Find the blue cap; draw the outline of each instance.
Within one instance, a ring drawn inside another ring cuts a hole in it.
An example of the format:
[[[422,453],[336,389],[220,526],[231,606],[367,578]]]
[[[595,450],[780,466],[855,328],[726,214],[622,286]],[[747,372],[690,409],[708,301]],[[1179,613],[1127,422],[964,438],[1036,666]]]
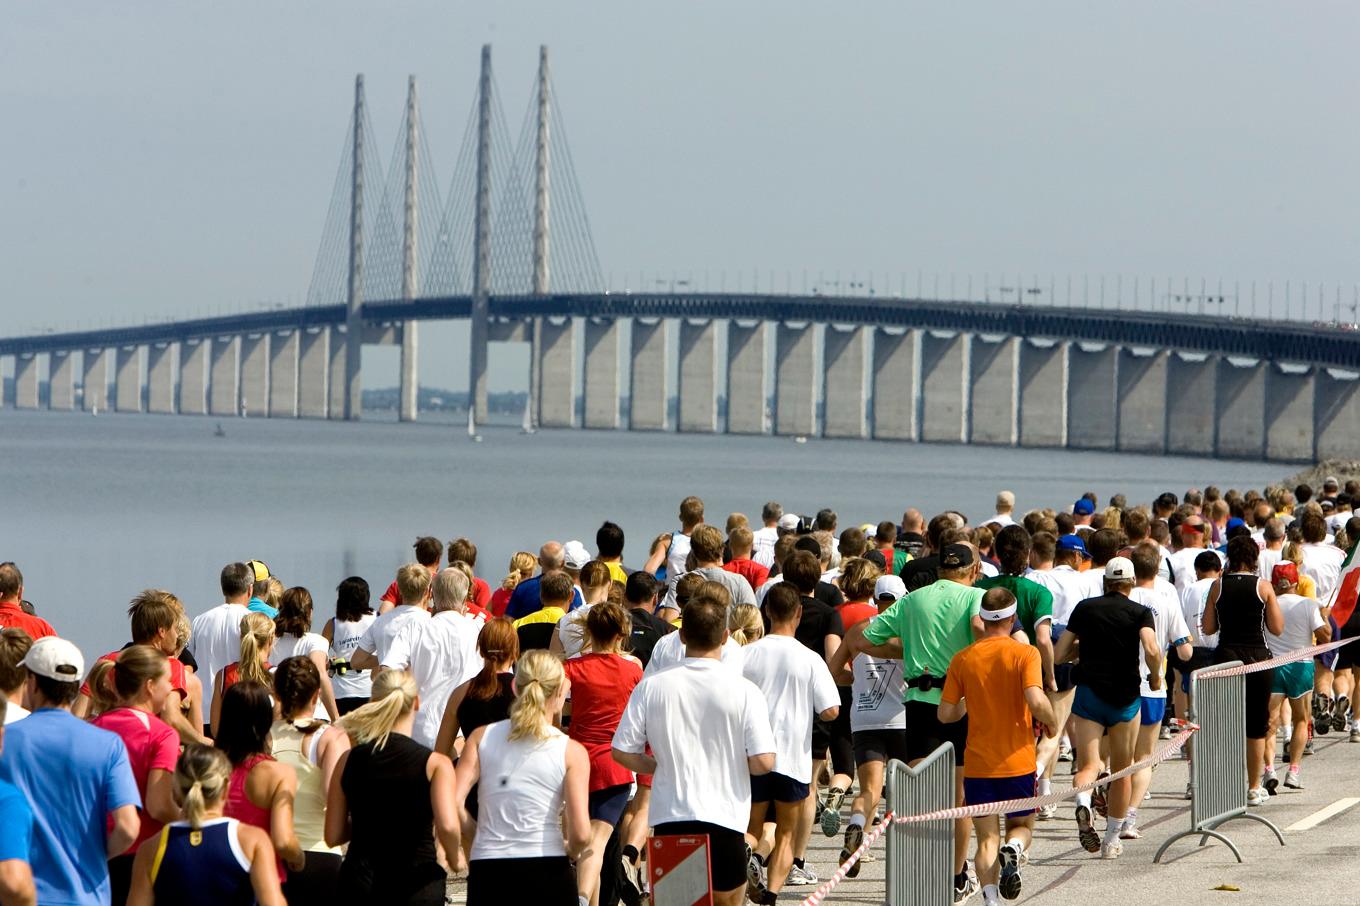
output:
[[[1084,497],[1075,502],[1073,509],[1073,514],[1084,516],[1093,514],[1095,509],[1094,503],[1088,498]]]
[[[1246,522],[1242,519],[1237,517],[1230,517],[1226,525],[1226,530],[1230,531],[1238,527],[1245,526]]]
[[[1090,557],[1083,539],[1079,534],[1066,534],[1058,538],[1056,546],[1058,550],[1076,551],[1086,558]]]

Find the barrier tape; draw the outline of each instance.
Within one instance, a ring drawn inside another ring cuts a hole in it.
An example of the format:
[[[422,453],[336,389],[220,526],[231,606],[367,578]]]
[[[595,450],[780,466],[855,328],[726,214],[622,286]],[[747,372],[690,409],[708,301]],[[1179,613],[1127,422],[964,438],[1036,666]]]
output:
[[[810,895],[804,900],[802,906],[818,906],[822,901],[846,876],[848,872],[877,840],[888,830],[894,820],[894,812],[888,811],[879,825],[866,834],[862,843],[838,869]]]
[[[1263,661],[1223,669],[1205,668],[1198,673],[1201,678],[1217,678],[1252,673],[1274,668],[1281,665],[1305,660],[1338,648],[1355,641],[1360,637],[1344,639],[1293,651],[1286,654]]]

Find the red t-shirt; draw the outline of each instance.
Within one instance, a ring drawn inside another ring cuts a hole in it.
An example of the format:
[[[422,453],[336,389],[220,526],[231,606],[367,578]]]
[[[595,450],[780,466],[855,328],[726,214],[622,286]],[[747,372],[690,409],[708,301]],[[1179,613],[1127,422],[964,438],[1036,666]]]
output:
[[[172,691],[178,692],[181,696],[182,700],[187,702],[189,696],[185,676],[185,667],[179,659],[174,657],[168,658]],[[122,650],[118,650],[101,656],[98,661],[116,661]],[[79,693],[89,698],[91,694],[88,682],[83,682]]]
[[[843,626],[848,630],[852,626],[858,623],[878,616],[879,612],[875,605],[865,602],[848,602],[835,607],[841,618]]]
[[[23,630],[34,640],[47,636],[54,636],[58,634],[50,623],[38,616],[26,613],[18,602],[0,602],[0,628],[15,628]]]
[[[753,589],[757,589],[767,581],[770,569],[748,558],[734,559],[723,566],[723,570],[743,576],[749,583]]]
[[[492,616],[498,617],[503,616],[513,593],[513,589],[498,588],[491,596],[489,609]]]
[[[611,752],[612,740],[632,691],[642,679],[642,669],[636,662],[615,654],[590,653],[566,661],[563,666],[571,685],[571,720],[568,735],[586,748],[590,762],[590,792],[633,782],[633,773],[613,760]]]
[[[95,726],[114,733],[122,739],[126,747],[129,761],[143,804],[141,811],[141,828],[135,841],[129,851],[134,853],[140,844],[158,834],[163,825],[148,813],[145,807],[150,771],[162,770],[173,774],[179,754],[179,737],[175,730],[152,714],[130,707],[119,707],[99,715],[90,722]]]

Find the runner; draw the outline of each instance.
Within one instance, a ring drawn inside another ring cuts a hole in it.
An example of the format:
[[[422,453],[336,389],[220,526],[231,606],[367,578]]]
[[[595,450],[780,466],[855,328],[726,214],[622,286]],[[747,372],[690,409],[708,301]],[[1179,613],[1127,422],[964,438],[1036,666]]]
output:
[[[235,906],[253,901],[261,906],[286,906],[275,867],[275,855],[267,833],[222,815],[232,767],[221,750],[189,743],[179,759],[173,777],[175,802],[183,807],[185,818],[163,827],[157,838],[146,841],[136,852],[128,906],[189,903],[199,906]]]
[[[36,894],[31,866],[29,865],[34,818],[32,810],[24,796],[8,781],[0,780],[0,902],[23,904],[36,904]],[[8,720],[8,710],[13,707],[5,695],[0,695],[0,756],[3,755],[4,727]],[[18,634],[22,630],[12,630]]]
[[[729,628],[732,639],[742,646],[747,646],[763,637],[765,633],[765,629],[761,610],[752,604],[736,605],[732,610],[729,619]]]
[[[479,728],[469,736],[457,769],[455,801],[463,801],[475,783],[479,800],[479,830],[469,858],[468,906],[500,906],[509,890],[520,902],[567,906],[578,903],[577,883],[569,859],[582,859],[590,845],[591,829],[587,806],[591,762],[583,745],[568,738],[555,726],[570,688],[559,659],[544,651],[528,651],[520,658],[516,670],[517,697],[508,719]]]
[[[249,611],[241,620],[239,658],[226,666],[214,677],[212,706],[210,721],[214,738],[220,729],[220,711],[224,693],[239,682],[249,682],[266,687],[272,686],[270,658],[275,641],[275,625],[273,619],[258,611]]]
[[[437,538],[430,536],[423,536],[416,539],[413,545],[416,562],[427,570],[431,580],[438,574],[441,560],[444,555],[444,544]],[[399,581],[394,580],[380,598],[380,614],[385,613],[404,602]]]
[[[336,588],[336,614],[323,629],[323,637],[329,641],[329,671],[338,714],[344,716],[367,702],[371,693],[371,676],[368,671],[354,667],[350,661],[363,637],[377,618],[370,605],[370,591],[367,581],[355,575],[344,580]]]
[[[364,632],[350,657],[350,666],[356,669],[377,671],[406,623],[429,619],[428,609],[433,581],[429,569],[418,563],[408,563],[398,570],[396,583],[400,593],[401,604],[379,614]]]
[[[1105,595],[1080,602],[1074,609],[1054,653],[1059,665],[1075,658],[1080,643],[1082,658],[1076,669],[1076,690],[1073,698],[1071,723],[1077,768],[1072,785],[1080,786],[1096,780],[1102,766],[1100,747],[1102,736],[1109,732],[1110,770],[1115,773],[1131,765],[1139,723],[1141,678],[1138,663],[1139,649],[1149,672],[1149,688],[1160,689],[1162,657],[1156,639],[1153,613],[1147,608],[1128,600],[1135,583],[1135,570],[1129,558],[1112,558],[1105,568]],[[1092,826],[1090,790],[1077,794],[1076,819],[1080,844],[1089,852],[1099,852],[1104,859],[1115,859],[1123,852],[1119,836],[1129,807],[1130,781],[1126,776],[1108,786],[1108,819],[1103,841]]]
[[[9,703],[4,716],[3,726],[25,718],[31,712],[22,705],[29,672],[22,666],[22,662],[33,642],[26,632],[18,628],[6,627],[0,630],[0,697]]]
[[[307,657],[317,669],[321,685],[315,717],[333,722],[340,716],[332,683],[328,674],[329,642],[323,635],[311,632],[313,612],[313,599],[308,589],[300,586],[286,589],[281,597],[275,623],[276,638],[271,654],[274,661],[281,662],[293,656]]]
[[[550,652],[565,658],[576,658],[589,647],[590,638],[584,622],[591,607],[608,600],[614,584],[611,571],[607,563],[595,559],[585,563],[580,571],[579,584],[583,597],[584,603],[560,617],[554,629],[549,647]]]
[[[24,580],[22,574],[13,562],[0,563],[0,628],[11,627],[23,630],[33,639],[56,635],[55,629],[45,620],[24,610],[23,594],[24,590]]]
[[[203,708],[205,714],[212,715],[214,702],[214,684],[218,673],[229,664],[239,659],[240,652],[241,622],[248,612],[246,605],[250,599],[253,587],[253,570],[244,563],[230,563],[221,570],[220,585],[224,602],[194,618],[192,622],[192,635],[189,650],[198,666],[197,673],[203,680]]]
[[[952,657],[937,713],[942,724],[956,723],[969,715],[964,778],[965,803],[970,805],[1033,797],[1036,792],[1036,754],[1033,723],[1038,720],[1047,736],[1057,734],[1052,709],[1044,693],[1041,658],[1036,648],[1010,638],[1018,601],[1010,590],[999,586],[985,592],[978,613],[984,625],[983,638]],[[986,906],[998,904],[998,894],[1008,900],[1017,898],[1022,888],[1020,869],[1031,843],[1035,812],[1034,808],[1005,814],[1005,844],[1000,843],[997,815],[972,819],[978,842],[974,861]]]
[[[1314,662],[1311,658],[1280,665],[1274,669],[1269,710],[1271,721],[1265,739],[1275,740],[1281,707],[1288,699],[1292,731],[1287,743],[1288,769],[1283,783],[1287,788],[1302,789],[1299,772],[1308,733],[1309,702],[1313,689]],[[1287,562],[1274,565],[1271,580],[1283,618],[1283,632],[1266,634],[1266,643],[1273,657],[1279,657],[1294,650],[1331,641],[1331,630],[1323,618],[1317,601],[1297,595],[1298,577],[1296,565]],[[1263,785],[1271,795],[1275,793],[1278,782],[1274,768],[1275,746],[1271,744],[1266,747],[1266,765]]]
[[[565,572],[557,571],[545,575],[537,585],[541,605],[531,613],[513,621],[519,635],[519,643],[522,651],[537,649],[549,650],[558,623],[572,607],[576,590],[571,579]]]
[[[514,590],[522,581],[531,578],[538,561],[531,552],[519,551],[512,555],[509,563],[507,575],[502,581],[500,587],[493,593],[489,610],[493,616],[504,616]]]

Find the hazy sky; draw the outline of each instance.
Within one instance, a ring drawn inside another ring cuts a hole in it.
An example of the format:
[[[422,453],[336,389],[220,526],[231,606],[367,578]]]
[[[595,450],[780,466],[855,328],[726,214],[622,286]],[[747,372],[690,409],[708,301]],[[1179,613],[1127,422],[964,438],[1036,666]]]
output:
[[[1357,280],[1360,126],[1354,112],[1360,65],[1353,46],[1360,15],[1354,3],[751,3],[521,2],[149,4],[7,2],[0,34],[0,274],[5,334],[228,310],[263,301],[297,303],[306,292],[347,124],[354,73],[364,71],[379,150],[386,157],[400,122],[407,73],[420,75],[424,120],[443,180],[449,179],[475,86],[479,46],[490,41],[507,119],[516,130],[529,95],[540,42],[552,49],[555,81],[603,268],[617,286],[676,272],[712,282],[802,274],[910,274],[996,275],[1109,274],[1345,285]],[[427,328],[422,380],[463,387],[467,373],[436,352],[454,333],[446,326]],[[492,388],[526,383],[517,365],[493,364]],[[379,353],[365,385],[391,384],[394,358]]]

